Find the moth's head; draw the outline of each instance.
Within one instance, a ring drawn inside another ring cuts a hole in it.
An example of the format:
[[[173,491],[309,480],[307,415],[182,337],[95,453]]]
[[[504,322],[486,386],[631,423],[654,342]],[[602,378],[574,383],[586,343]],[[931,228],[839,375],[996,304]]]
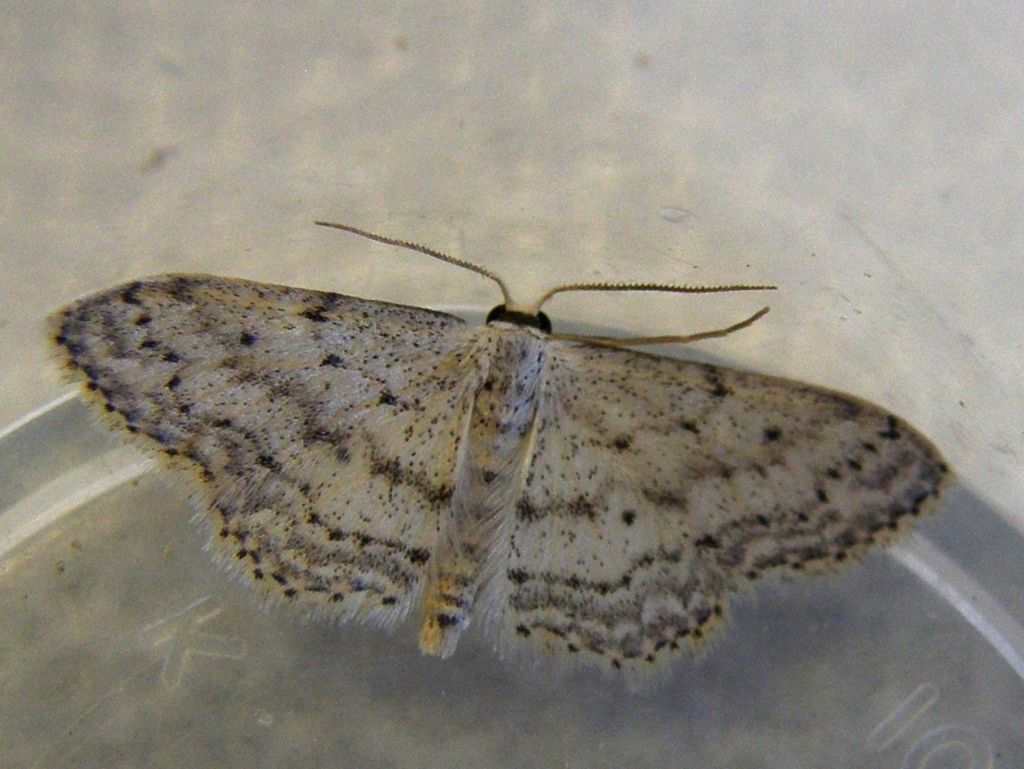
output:
[[[546,334],[550,334],[552,330],[552,325],[548,316],[539,310],[535,313],[520,311],[508,308],[506,304],[502,304],[493,308],[488,314],[485,321],[488,324],[499,321],[513,324],[519,326],[537,329]]]

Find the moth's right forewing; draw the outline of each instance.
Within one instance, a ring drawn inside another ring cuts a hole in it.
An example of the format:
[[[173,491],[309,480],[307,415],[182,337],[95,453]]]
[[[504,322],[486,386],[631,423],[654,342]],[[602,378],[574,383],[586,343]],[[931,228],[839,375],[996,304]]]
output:
[[[644,667],[685,642],[706,637],[737,585],[774,570],[814,568],[842,563],[918,517],[939,498],[949,471],[932,445],[905,422],[872,404],[811,385],[622,350],[552,342],[538,409],[536,434],[522,494],[514,509],[505,582],[504,632],[611,667]]]

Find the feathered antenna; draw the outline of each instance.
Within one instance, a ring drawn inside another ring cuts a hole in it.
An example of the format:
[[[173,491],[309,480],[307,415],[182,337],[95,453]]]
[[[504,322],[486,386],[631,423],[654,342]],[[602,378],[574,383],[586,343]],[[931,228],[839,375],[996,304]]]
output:
[[[486,269],[469,261],[460,259],[428,247],[411,242],[380,235],[348,225],[323,221],[314,221],[316,225],[332,228],[358,235],[380,243],[391,245],[419,252],[437,259],[471,271],[486,277],[495,282],[501,291],[506,305],[511,305],[511,298],[507,286],[498,276]]]
[[[647,283],[575,283],[556,287],[549,290],[527,311],[537,312],[548,301],[558,293],[574,291],[623,291],[685,293],[715,293],[741,291],[753,291],[774,290],[778,287],[771,285],[752,285],[740,284],[720,286],[699,286]]]

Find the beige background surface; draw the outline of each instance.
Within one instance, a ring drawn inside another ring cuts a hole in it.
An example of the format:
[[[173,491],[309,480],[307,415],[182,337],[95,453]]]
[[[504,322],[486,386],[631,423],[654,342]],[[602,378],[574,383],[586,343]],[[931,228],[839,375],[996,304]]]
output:
[[[922,529],[933,546],[874,558],[837,578],[767,586],[739,602],[733,626],[703,659],[682,659],[669,687],[637,699],[597,677],[546,678],[497,660],[476,628],[457,658],[444,663],[420,657],[409,626],[389,640],[370,630],[307,626],[283,612],[264,612],[210,560],[173,484],[134,465],[73,403],[52,410],[4,442],[0,494],[14,511],[59,509],[48,494],[77,511],[1,562],[0,740],[14,766],[424,766],[736,766],[906,766],[944,744],[949,767],[1024,756],[1018,725],[1023,693],[1006,664],[1024,669],[1019,542],[998,517],[1024,529],[1021,509],[1024,394],[1024,176],[1021,172],[1024,30],[1012,4],[755,2],[691,3],[65,3],[48,1],[0,6],[0,429],[67,392],[46,349],[45,316],[79,295],[139,276],[172,271],[209,272],[423,305],[490,307],[499,297],[480,277],[312,225],[315,218],[340,220],[445,249],[501,272],[524,299],[562,280],[775,281],[771,313],[751,330],[694,347],[720,361],[848,390],[901,413],[936,441],[969,488]],[[762,305],[759,296],[673,297],[561,296],[546,309],[552,317],[632,333],[681,333],[733,323]],[[82,504],[76,495],[91,479],[111,487]]]

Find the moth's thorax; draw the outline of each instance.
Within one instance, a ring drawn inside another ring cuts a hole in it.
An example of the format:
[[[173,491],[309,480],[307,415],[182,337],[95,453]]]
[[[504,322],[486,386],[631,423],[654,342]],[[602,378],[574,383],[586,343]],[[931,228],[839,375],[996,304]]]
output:
[[[473,411],[473,424],[477,438],[488,438],[482,443],[489,443],[500,452],[500,447],[512,447],[526,434],[536,409],[536,397],[543,375],[546,358],[545,333],[536,329],[499,323],[487,328],[483,341],[487,348],[487,364],[476,394]]]
[[[476,339],[481,364],[458,474],[463,483],[458,484],[467,515],[485,518],[496,514],[495,506],[504,504],[503,494],[513,494],[521,482],[518,476],[537,413],[538,399],[543,382],[548,346],[543,333],[535,329],[497,324],[480,330]]]

